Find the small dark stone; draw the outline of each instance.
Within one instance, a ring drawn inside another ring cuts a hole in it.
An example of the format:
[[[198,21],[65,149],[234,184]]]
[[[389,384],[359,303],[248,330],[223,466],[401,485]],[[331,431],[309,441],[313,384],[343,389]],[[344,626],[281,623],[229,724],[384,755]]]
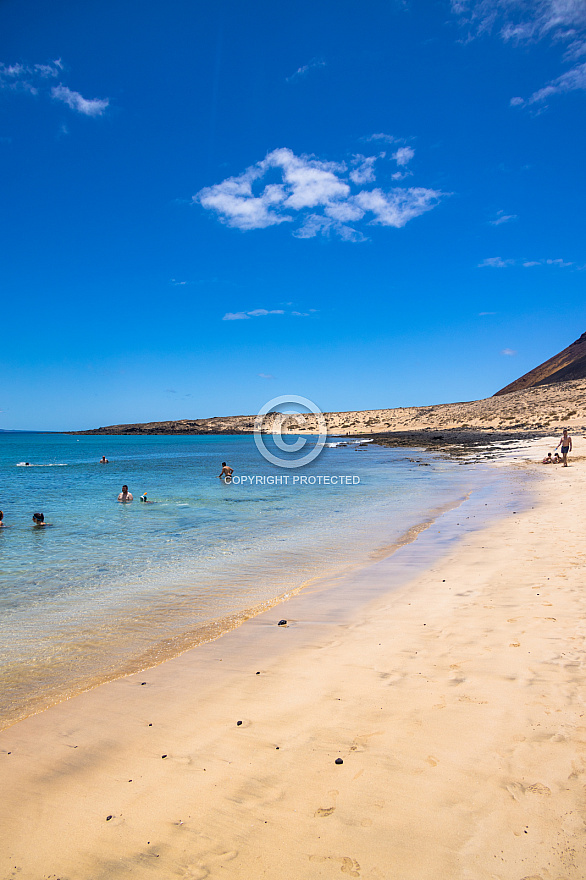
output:
[[[339,765],[343,764],[343,759],[339,758],[338,758],[336,759],[335,760],[335,764]]]
[[[141,685],[145,685],[148,683],[146,682],[141,682]]]
[[[240,720],[238,721],[237,722],[237,726],[241,726],[243,722]]]
[[[260,675],[260,671],[258,671],[257,670],[256,675]]]
[[[152,723],[148,723],[150,724],[147,726],[152,727],[153,726]]]
[[[167,754],[165,754],[161,756],[163,760],[164,759],[167,757]]]
[[[132,783],[133,780],[131,779],[127,781],[130,783]]]
[[[278,622],[278,626],[283,626],[287,625],[287,620],[283,619],[282,619]]]
[[[276,750],[279,750],[280,747],[279,748],[277,745]]]
[[[113,817],[112,815],[108,815],[106,818],[106,821],[110,821]]]

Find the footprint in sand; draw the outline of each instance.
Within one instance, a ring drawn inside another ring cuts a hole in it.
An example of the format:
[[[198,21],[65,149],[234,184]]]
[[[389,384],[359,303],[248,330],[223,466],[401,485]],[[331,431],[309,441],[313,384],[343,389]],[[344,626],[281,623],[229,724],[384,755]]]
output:
[[[551,790],[545,785],[538,782],[527,787],[525,791],[532,793],[547,796],[551,795]]]
[[[330,815],[335,811],[336,807],[335,802],[339,792],[338,790],[332,790],[327,793],[333,799],[333,806],[328,807],[324,808],[319,808],[314,812],[314,817],[326,817]]]
[[[349,857],[324,856],[310,855],[308,860],[316,862],[321,862],[332,861],[341,863],[341,872],[352,877],[360,877],[360,865],[356,860]]]

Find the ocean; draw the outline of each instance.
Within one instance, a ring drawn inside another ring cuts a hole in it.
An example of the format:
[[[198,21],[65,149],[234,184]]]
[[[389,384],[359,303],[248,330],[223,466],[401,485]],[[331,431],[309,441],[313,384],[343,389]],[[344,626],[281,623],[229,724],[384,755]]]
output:
[[[438,508],[461,499],[485,481],[487,469],[477,465],[464,467],[441,456],[375,446],[325,448],[314,461],[297,469],[282,470],[261,457],[252,436],[83,436],[0,433],[0,504],[6,526],[0,530],[0,727],[96,684],[148,666],[222,633],[260,609],[269,607],[310,581],[369,561]],[[223,460],[233,467],[236,479],[229,486],[218,478]],[[116,498],[125,482],[134,496],[133,504],[119,504]],[[48,526],[33,529],[32,513],[43,512]],[[138,497],[146,491],[152,504],[141,503]],[[102,454],[110,460],[108,465],[98,464]]]

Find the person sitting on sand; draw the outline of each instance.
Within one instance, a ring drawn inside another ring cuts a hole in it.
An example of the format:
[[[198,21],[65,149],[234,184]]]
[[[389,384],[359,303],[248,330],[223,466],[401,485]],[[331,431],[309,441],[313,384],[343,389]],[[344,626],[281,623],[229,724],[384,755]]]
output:
[[[103,455],[99,463],[109,463],[109,460]]]
[[[119,495],[117,500],[124,503],[133,501],[133,496],[128,490],[128,485],[123,485],[121,493]]]
[[[551,452],[549,452],[546,457],[542,459],[542,464],[550,464],[554,463]]]
[[[562,459],[557,452],[556,452],[553,459],[552,460],[554,464],[557,464],[562,463]]]
[[[563,429],[562,437],[556,448],[556,449],[561,446],[562,459],[564,468],[568,466],[567,459],[568,453],[572,451],[572,439],[569,435],[567,429]]]
[[[222,470],[219,476],[220,479],[224,478],[226,483],[230,483],[232,480],[233,469],[229,466],[228,466],[226,462],[222,462]]]
[[[34,527],[44,527],[50,525],[45,522],[44,513],[34,513],[32,517]]]

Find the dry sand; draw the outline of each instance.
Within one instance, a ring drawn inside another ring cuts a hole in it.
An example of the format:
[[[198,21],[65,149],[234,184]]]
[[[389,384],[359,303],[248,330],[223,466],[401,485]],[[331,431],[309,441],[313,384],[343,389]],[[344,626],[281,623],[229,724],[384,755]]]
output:
[[[432,542],[431,528],[392,557],[346,577],[337,586],[312,589],[217,640],[145,672],[100,687],[1,732],[0,879],[101,880],[105,878],[264,878],[278,880],[348,877],[393,880],[582,880],[586,875],[586,709],[584,705],[586,520],[581,506],[586,487],[586,462],[575,460],[568,469],[504,460],[519,511],[451,544],[422,572],[408,567],[419,546]],[[544,441],[531,451],[533,460],[552,447]],[[392,589],[400,565],[408,581]],[[432,528],[441,532],[454,510]],[[527,470],[535,476],[531,482],[516,479]],[[281,615],[292,625],[276,627]]]

